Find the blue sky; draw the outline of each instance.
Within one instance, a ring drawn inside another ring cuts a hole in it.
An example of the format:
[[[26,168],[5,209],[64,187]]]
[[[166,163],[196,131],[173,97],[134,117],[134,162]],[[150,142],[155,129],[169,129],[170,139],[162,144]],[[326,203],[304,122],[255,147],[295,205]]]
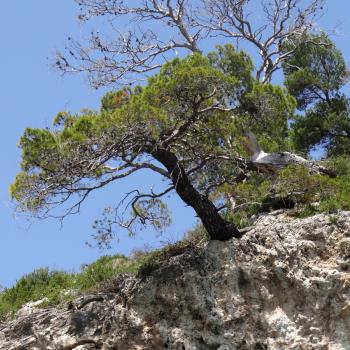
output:
[[[0,286],[11,286],[20,276],[37,268],[46,266],[57,269],[78,270],[81,264],[93,261],[102,253],[97,250],[86,247],[85,242],[90,239],[92,221],[99,216],[104,206],[115,203],[120,196],[129,189],[133,189],[140,182],[153,181],[145,175],[128,180],[101,191],[92,196],[83,208],[81,215],[68,218],[61,227],[59,222],[52,220],[29,222],[21,217],[14,217],[13,205],[9,202],[8,187],[19,170],[20,154],[17,143],[25,127],[47,127],[56,113],[63,110],[78,111],[85,107],[98,109],[100,97],[105,91],[96,91],[89,88],[83,76],[73,76],[62,78],[50,69],[48,58],[52,57],[55,50],[64,46],[65,38],[68,34],[82,34],[82,29],[75,19],[77,9],[72,0],[49,1],[45,0],[11,0],[1,4],[0,23],[1,53],[0,58],[0,100],[1,104],[0,153],[1,160],[0,185]],[[129,239],[124,234],[111,252],[129,254],[132,249],[142,247],[146,244],[156,247],[162,242],[173,241],[180,238],[183,232],[193,226],[195,222],[192,210],[186,207],[176,198],[171,198],[171,205],[174,223],[165,236],[157,237],[150,231],[141,232],[135,239]],[[329,0],[328,11],[320,23],[321,27],[333,28],[340,23],[340,34],[333,38],[342,50],[349,64],[350,58],[350,20],[346,18],[350,8],[349,0]]]

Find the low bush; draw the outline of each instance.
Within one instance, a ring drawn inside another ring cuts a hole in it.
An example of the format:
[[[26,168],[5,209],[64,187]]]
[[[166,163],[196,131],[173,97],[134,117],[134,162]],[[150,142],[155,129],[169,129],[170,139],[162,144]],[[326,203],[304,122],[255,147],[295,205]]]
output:
[[[113,256],[104,256],[100,258],[96,261],[89,265],[84,268],[81,273],[77,274],[75,280],[75,285],[79,290],[84,291],[97,287],[103,283],[108,281],[114,278],[118,275],[124,273],[136,274],[139,265],[137,261],[133,259],[128,258],[122,255],[115,255]]]
[[[12,314],[20,308],[24,304],[30,301],[36,301],[44,298],[48,298],[44,305],[54,305],[60,302],[60,299],[62,295],[62,291],[71,288],[74,284],[74,275],[61,271],[50,271],[46,268],[42,268],[34,271],[19,279],[13,287],[6,289],[0,293],[0,318]]]
[[[226,214],[228,219],[232,221],[240,228],[250,225],[253,217],[262,212],[268,212],[279,208],[292,209],[289,214],[299,217],[303,217],[312,215],[323,212],[329,213],[333,213],[339,210],[350,210],[350,160],[345,157],[327,160],[326,166],[334,169],[337,175],[336,177],[330,177],[326,175],[316,174],[309,173],[309,170],[301,166],[290,166],[279,171],[278,175],[270,175],[254,174],[245,182],[237,185],[230,191],[236,200],[236,207],[232,210],[228,210]]]

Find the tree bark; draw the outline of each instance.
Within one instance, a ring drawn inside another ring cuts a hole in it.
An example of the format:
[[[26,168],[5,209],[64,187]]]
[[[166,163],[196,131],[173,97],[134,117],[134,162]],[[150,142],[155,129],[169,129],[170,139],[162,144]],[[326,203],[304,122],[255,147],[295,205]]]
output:
[[[240,238],[241,234],[235,226],[222,218],[214,204],[205,196],[199,193],[192,185],[184,169],[175,154],[163,148],[159,148],[151,152],[152,156],[166,168],[170,175],[176,191],[180,197],[185,203],[193,208],[201,220],[211,239],[223,241],[227,240],[233,237]]]

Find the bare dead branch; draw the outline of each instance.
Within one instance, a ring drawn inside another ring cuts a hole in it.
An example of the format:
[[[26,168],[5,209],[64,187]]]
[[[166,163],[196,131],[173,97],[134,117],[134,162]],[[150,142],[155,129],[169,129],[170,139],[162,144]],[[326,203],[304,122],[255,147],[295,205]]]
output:
[[[92,32],[89,38],[83,43],[70,37],[64,52],[57,52],[55,67],[64,74],[74,72],[88,72],[90,83],[95,88],[110,84],[133,81],[133,74],[144,74],[160,67],[166,57],[175,57],[179,49],[184,49],[190,52],[199,52],[198,41],[203,38],[202,29],[197,27],[193,22],[193,10],[190,0],[170,0],[165,2],[157,0],[139,0],[134,2],[134,6],[127,5],[121,0],[76,0],[81,10],[79,20],[86,21],[97,17],[106,16],[111,33],[111,40],[99,32]],[[131,24],[123,32],[116,26],[116,22],[123,18]],[[167,28],[164,40],[158,30],[150,29],[160,25]]]
[[[208,30],[211,35],[214,34],[223,36],[229,39],[248,42],[256,48],[262,61],[256,65],[257,69],[256,75],[257,79],[263,82],[270,81],[273,73],[280,68],[282,62],[286,61],[295,50],[282,54],[280,48],[282,43],[300,40],[306,33],[315,29],[315,20],[321,15],[324,4],[324,0],[310,0],[304,6],[300,0],[263,0],[260,6],[257,1],[241,0],[202,0],[207,11],[197,19],[198,25]],[[251,18],[253,8],[258,14],[261,9],[264,14],[263,21],[256,18]]]
[[[304,34],[315,29],[315,22],[321,14],[325,0],[253,0],[166,0],[136,0],[131,3],[121,0],[75,0],[80,8],[79,18],[82,22],[104,17],[109,26],[108,35],[94,30],[87,39],[82,40],[69,37],[64,51],[56,54],[55,66],[61,73],[83,72],[87,73],[91,85],[96,88],[113,84],[133,83],[160,67],[164,62],[175,57],[182,52],[200,52],[200,46],[203,40],[209,37],[214,38],[222,36],[232,43],[248,42],[256,49],[260,59],[256,64],[256,77],[263,82],[269,82],[273,74],[290,56],[294,50],[282,53],[280,49],[282,42],[297,43]],[[263,18],[253,17],[253,12],[263,14]]]

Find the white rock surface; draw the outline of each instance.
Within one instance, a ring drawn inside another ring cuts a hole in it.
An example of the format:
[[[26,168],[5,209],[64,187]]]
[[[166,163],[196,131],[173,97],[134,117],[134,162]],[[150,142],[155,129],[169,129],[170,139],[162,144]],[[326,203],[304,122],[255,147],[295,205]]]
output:
[[[45,298],[36,301],[32,301],[25,304],[17,311],[16,315],[19,317],[27,316],[31,314],[43,304],[48,301],[48,298],[45,297]]]
[[[135,350],[145,349],[204,350],[208,349],[227,350],[314,350],[350,350],[350,212],[338,213],[338,220],[321,215],[303,219],[293,219],[284,214],[261,216],[255,225],[242,239],[225,242],[212,241],[203,249],[189,250],[180,255],[174,256],[167,262],[152,271],[137,278],[122,276],[108,290],[76,302],[73,308],[37,310],[27,316],[19,316],[16,320],[0,325],[0,349],[5,350],[69,350],[106,349]]]

